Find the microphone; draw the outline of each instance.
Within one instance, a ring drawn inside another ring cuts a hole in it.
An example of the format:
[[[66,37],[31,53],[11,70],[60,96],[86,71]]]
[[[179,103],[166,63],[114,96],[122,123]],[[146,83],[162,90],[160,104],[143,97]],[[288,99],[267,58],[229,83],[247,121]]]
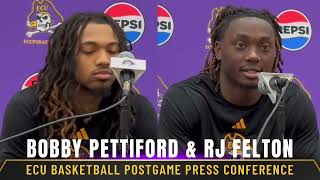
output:
[[[268,95],[274,105],[274,107],[268,116],[262,127],[259,132],[258,136],[257,137],[258,146],[260,145],[259,144],[266,127],[274,113],[275,113],[276,119],[274,127],[275,127],[274,135],[280,139],[284,138],[285,127],[286,115],[286,107],[285,102],[282,98],[284,95],[289,84],[293,77],[293,74],[281,73],[275,73],[261,72],[257,74],[259,79],[258,86],[259,91],[263,94]]]
[[[111,64],[110,66],[118,81],[123,90],[123,96],[128,96],[131,86],[139,79],[146,69],[146,60],[136,59],[132,53],[127,51],[123,51],[116,57],[112,57],[111,60]]]
[[[288,80],[289,79],[278,77],[280,76],[276,75],[272,77],[269,82],[271,89],[278,91],[280,88],[280,90],[287,84]]]
[[[117,57],[112,57],[111,60],[111,64],[110,66],[118,81],[123,90],[122,98],[123,97],[128,97],[130,90],[131,86],[139,79],[146,69],[146,62],[145,60],[135,59],[134,55],[130,52],[126,51],[122,51]],[[130,109],[127,99],[120,104],[120,138],[128,138],[130,133],[129,134],[130,128]]]
[[[292,80],[293,76],[293,74],[285,73],[275,73],[261,72],[259,73],[258,74],[259,81],[258,83],[258,87],[259,91],[263,94],[268,95],[274,105],[276,102],[277,92],[281,92],[288,82]]]

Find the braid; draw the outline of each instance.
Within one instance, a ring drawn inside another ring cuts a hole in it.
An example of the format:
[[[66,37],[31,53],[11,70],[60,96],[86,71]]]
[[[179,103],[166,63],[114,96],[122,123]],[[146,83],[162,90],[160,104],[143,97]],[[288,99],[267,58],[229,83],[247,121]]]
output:
[[[229,25],[231,21],[237,18],[246,17],[255,17],[260,18],[268,22],[273,27],[276,40],[275,47],[276,45],[276,57],[275,62],[273,66],[273,71],[282,72],[283,61],[281,55],[282,45],[280,33],[281,29],[279,25],[276,20],[276,17],[272,15],[272,14],[265,10],[260,11],[252,9],[244,8],[240,8],[229,6],[223,8],[214,8],[212,12],[212,17],[208,24],[208,32],[210,35],[209,43],[210,42],[209,48],[205,63],[202,72],[204,73],[208,73],[214,81],[218,81],[219,75],[220,64],[220,60],[216,58],[214,51],[215,46],[217,41],[222,41],[225,32]],[[212,25],[213,21],[215,23]]]

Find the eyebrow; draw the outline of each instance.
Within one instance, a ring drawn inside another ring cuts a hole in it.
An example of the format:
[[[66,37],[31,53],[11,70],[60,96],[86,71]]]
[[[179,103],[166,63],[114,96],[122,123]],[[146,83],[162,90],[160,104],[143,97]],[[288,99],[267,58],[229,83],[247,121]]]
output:
[[[99,44],[97,42],[93,41],[83,41],[85,42],[81,42],[80,45],[80,46],[89,45],[98,46]],[[114,46],[115,45],[119,46],[119,42],[114,41],[107,44],[108,48],[110,46]]]
[[[234,36],[237,38],[242,38],[240,39],[245,38],[250,38],[250,36],[246,34],[240,33],[239,33]],[[269,41],[273,38],[272,37],[263,35],[264,36],[259,37],[259,40],[262,41]]]

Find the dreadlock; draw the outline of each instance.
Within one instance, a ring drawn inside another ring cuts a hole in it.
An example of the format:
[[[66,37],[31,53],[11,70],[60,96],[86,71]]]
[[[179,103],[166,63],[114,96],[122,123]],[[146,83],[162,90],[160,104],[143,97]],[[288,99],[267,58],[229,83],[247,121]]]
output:
[[[80,86],[75,77],[76,57],[78,50],[78,46],[79,40],[87,24],[91,22],[99,24],[106,24],[110,25],[120,44],[120,51],[131,50],[131,44],[125,37],[124,31],[119,26],[111,17],[101,13],[77,13],[61,24],[60,26],[56,28],[54,34],[49,38],[48,49],[44,68],[39,73],[39,77],[37,93],[39,104],[39,108],[37,115],[41,121],[50,122],[61,118],[73,116],[78,113],[73,106],[71,101],[74,93]],[[50,126],[45,133],[48,139],[53,138],[72,138],[77,129],[75,119]],[[117,83],[114,83],[112,89],[116,89],[116,94],[114,97],[113,101],[117,101],[120,96],[121,89]],[[112,127],[115,128],[117,123],[113,121]]]
[[[230,24],[232,20],[239,18],[246,17],[254,17],[262,19],[266,21],[273,27],[276,40],[275,47],[276,45],[276,57],[275,62],[273,66],[273,71],[282,72],[283,61],[281,55],[282,44],[280,34],[281,29],[276,19],[272,14],[265,10],[260,11],[260,10],[251,9],[247,8],[241,8],[229,6],[223,8],[214,8],[212,12],[212,17],[208,25],[208,33],[211,35],[209,40],[210,44],[204,67],[202,71],[204,73],[208,73],[213,80],[216,81],[218,80],[219,76],[220,61],[216,58],[214,51],[215,46],[217,41],[221,41],[223,38],[226,30]],[[214,23],[213,28],[212,25],[213,21]]]

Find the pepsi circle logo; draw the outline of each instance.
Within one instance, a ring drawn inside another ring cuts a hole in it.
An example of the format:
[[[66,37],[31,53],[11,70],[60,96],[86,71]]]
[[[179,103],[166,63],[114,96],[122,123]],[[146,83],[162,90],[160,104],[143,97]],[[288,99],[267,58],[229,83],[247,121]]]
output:
[[[143,34],[145,26],[144,18],[142,14],[137,7],[133,6],[133,5],[128,3],[120,2],[121,3],[116,3],[110,6],[105,10],[104,14],[111,16],[119,25],[124,31],[128,40],[133,44],[139,40]]]
[[[282,44],[283,48],[284,48],[291,51],[295,51],[299,50],[303,48],[307,45],[311,38],[312,31],[310,22],[306,16],[301,12],[296,10],[290,9],[282,12],[277,16],[278,22],[281,27],[281,32]]]
[[[160,46],[168,42],[171,37],[173,33],[174,28],[174,24],[173,19],[171,15],[167,9],[160,5],[158,5],[157,8],[158,23],[157,28],[157,46]]]
[[[21,90],[25,89],[32,86],[37,83],[38,79],[38,73],[36,73],[32,75],[27,78],[23,84]]]

